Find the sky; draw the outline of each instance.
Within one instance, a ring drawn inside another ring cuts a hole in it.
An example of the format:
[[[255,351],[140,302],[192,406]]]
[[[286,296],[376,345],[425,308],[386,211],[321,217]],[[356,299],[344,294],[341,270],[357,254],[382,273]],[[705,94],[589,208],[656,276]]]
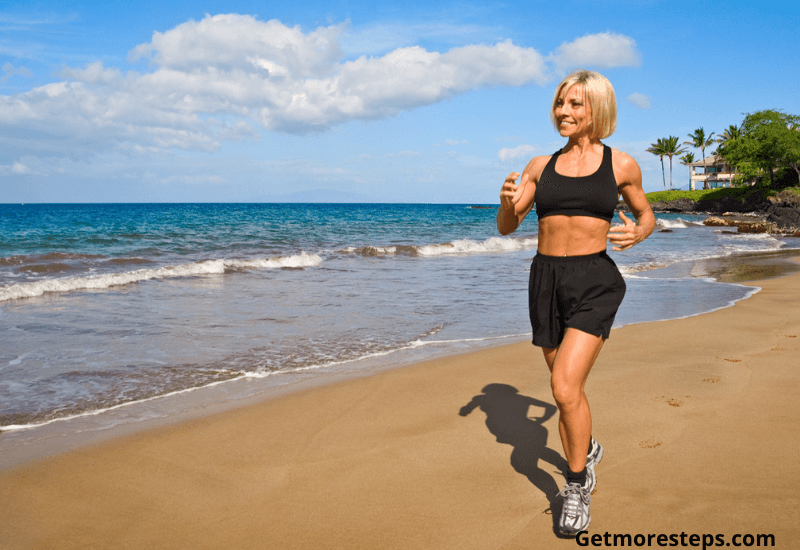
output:
[[[674,135],[683,143],[696,128],[719,134],[751,112],[773,108],[800,115],[800,2],[758,1],[567,0],[562,2],[428,1],[240,1],[190,0],[124,2],[0,0],[0,203],[149,202],[373,202],[498,204],[500,188],[507,173],[521,170],[533,156],[553,153],[565,143],[551,126],[549,110],[556,84],[574,69],[598,70],[614,84],[618,107],[617,131],[604,142],[632,156],[641,165],[645,192],[664,189],[660,159],[645,150],[659,138]],[[688,186],[689,171],[675,159],[672,178],[675,188]]]

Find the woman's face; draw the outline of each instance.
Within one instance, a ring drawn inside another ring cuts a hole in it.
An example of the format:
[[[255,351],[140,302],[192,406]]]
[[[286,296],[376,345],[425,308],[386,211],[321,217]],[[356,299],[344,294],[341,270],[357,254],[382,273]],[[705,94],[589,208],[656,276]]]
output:
[[[556,103],[555,115],[560,135],[564,137],[575,137],[590,134],[592,125],[591,111],[587,101],[582,87],[578,85],[573,85],[572,87],[562,90]]]

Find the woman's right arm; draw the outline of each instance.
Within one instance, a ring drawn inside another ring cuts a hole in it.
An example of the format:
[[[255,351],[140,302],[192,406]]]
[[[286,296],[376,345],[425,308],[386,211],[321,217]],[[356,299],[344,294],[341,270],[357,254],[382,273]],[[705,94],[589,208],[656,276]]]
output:
[[[499,231],[503,236],[514,232],[533,207],[536,187],[540,175],[547,163],[550,157],[535,157],[529,162],[522,174],[520,184],[516,186],[516,181],[521,175],[515,172],[510,174],[506,179],[501,189],[500,200],[500,205],[497,216],[497,226]]]

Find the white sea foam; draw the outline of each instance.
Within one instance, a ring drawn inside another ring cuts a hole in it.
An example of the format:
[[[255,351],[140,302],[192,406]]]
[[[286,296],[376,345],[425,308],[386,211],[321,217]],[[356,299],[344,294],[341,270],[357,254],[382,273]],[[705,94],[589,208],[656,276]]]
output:
[[[266,268],[271,269],[312,267],[320,264],[322,260],[318,255],[302,253],[298,255],[266,259],[242,260],[211,260],[151,269],[143,269],[127,272],[85,277],[73,277],[49,279],[0,287],[0,302],[15,299],[35,297],[48,293],[56,293],[80,290],[105,289],[115,286],[125,285],[155,279],[195,276],[224,273],[226,269]]]
[[[642,275],[636,275],[634,274],[664,268],[669,264],[663,263],[643,263],[632,266],[619,265],[618,268],[624,279],[648,279],[649,277]]]
[[[420,246],[418,251],[420,255],[428,256],[490,253],[505,252],[534,248],[538,245],[538,237],[517,238],[492,237],[483,241],[465,240],[458,240],[448,243],[433,245]]]
[[[338,251],[339,252],[349,254],[358,254],[366,256],[373,256],[394,255],[398,253],[398,246],[374,246],[354,247],[350,246]],[[405,249],[412,249],[415,247],[401,247]]]
[[[226,268],[242,269],[263,268],[271,269],[280,268],[299,268],[314,267],[320,264],[322,261],[321,257],[315,254],[309,254],[304,252],[298,255],[283,257],[265,259],[243,260],[224,260],[224,264]]]
[[[723,234],[731,238],[755,241],[763,241],[780,246],[784,245],[783,241],[772,234],[766,233],[738,233],[740,232],[727,233],[717,230],[715,233]],[[726,246],[725,242],[723,241],[722,247]]]
[[[656,218],[656,227],[663,229],[674,229],[685,228],[689,227],[693,225],[703,225],[697,223],[688,221],[681,218],[678,218],[674,220],[660,218]]]

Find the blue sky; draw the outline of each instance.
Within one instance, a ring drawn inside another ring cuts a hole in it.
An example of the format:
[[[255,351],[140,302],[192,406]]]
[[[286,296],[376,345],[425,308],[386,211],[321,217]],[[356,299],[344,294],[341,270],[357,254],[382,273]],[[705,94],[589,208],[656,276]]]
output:
[[[632,155],[642,167],[645,191],[663,189],[660,161],[645,151],[657,138],[676,134],[683,141],[698,127],[718,133],[742,120],[744,113],[770,108],[800,115],[800,9],[797,2],[624,1],[506,2],[348,2],[333,0],[307,2],[191,1],[121,3],[4,1],[0,6],[0,202],[145,202],[270,201],[274,200],[463,203],[496,203],[505,174],[520,170],[533,155],[553,153],[563,142],[549,123],[549,106],[556,83],[575,67],[599,70],[616,86],[619,130],[605,142]],[[675,161],[674,186],[686,186],[689,170]]]

